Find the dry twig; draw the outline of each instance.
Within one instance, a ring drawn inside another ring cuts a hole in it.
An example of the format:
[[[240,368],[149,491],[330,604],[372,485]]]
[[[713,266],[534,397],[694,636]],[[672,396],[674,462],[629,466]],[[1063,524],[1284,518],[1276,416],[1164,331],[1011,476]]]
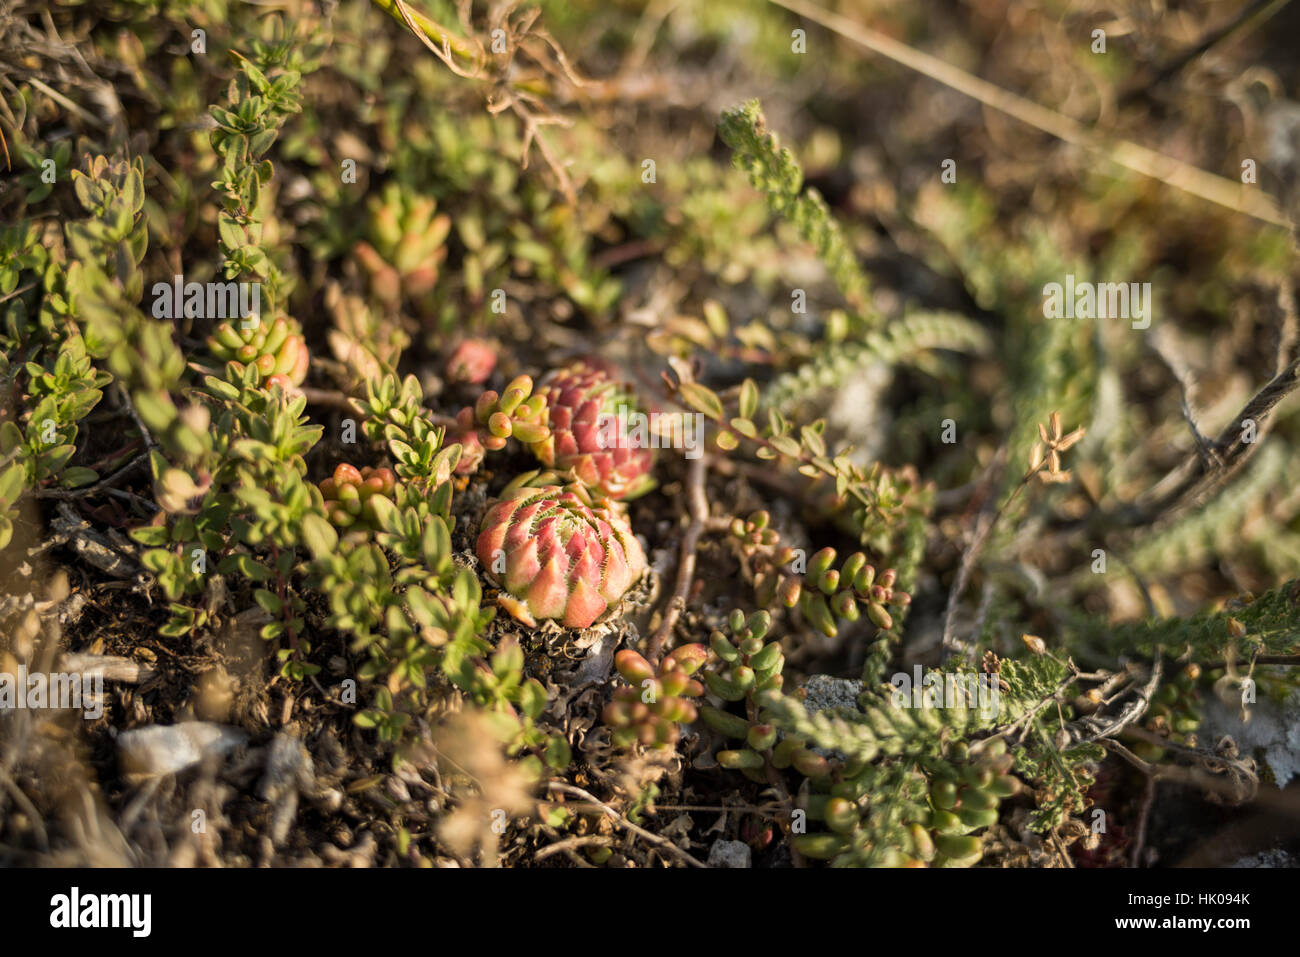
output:
[[[548,783],[548,789],[582,798],[603,810],[617,825],[636,834],[654,845],[668,850],[684,862],[692,866],[703,869],[707,866],[668,839],[655,834],[633,823],[586,790],[563,782],[553,781]]]
[[[698,542],[708,516],[708,504],[705,488],[707,471],[705,457],[701,455],[690,461],[686,483],[687,501],[690,522],[681,540],[680,553],[674,591],[665,609],[662,622],[653,635],[648,650],[648,661],[657,666],[665,642],[684,608],[694,576]]]

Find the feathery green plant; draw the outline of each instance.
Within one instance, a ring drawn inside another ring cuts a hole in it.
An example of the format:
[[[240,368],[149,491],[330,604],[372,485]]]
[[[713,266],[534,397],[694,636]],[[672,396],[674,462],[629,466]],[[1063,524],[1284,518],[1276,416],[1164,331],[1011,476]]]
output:
[[[792,221],[806,240],[813,244],[835,282],[866,330],[880,326],[883,318],[872,306],[869,295],[870,282],[858,264],[854,251],[830,212],[820,192],[811,187],[804,189],[803,172],[790,150],[780,147],[777,136],[769,131],[759,101],[752,100],[723,112],[718,134],[734,152],[733,165],[748,174],[753,185],[763,193],[772,211]]]

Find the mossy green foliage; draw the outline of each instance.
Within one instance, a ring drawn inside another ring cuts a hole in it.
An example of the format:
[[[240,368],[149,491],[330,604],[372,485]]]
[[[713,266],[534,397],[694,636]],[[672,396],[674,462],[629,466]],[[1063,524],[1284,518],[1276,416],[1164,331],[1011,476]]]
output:
[[[780,147],[776,134],[768,131],[759,101],[753,100],[724,112],[719,125],[719,135],[734,152],[733,162],[736,167],[747,172],[753,185],[763,193],[772,211],[790,220],[806,241],[812,243],[846,300],[868,329],[879,324],[879,315],[870,307],[869,281],[857,262],[854,251],[816,188],[804,189],[802,170],[789,149]]]

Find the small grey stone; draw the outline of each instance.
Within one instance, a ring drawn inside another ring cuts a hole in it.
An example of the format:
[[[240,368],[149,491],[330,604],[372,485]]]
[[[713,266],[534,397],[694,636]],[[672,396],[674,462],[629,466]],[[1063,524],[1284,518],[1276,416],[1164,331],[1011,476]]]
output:
[[[861,680],[841,679],[825,675],[813,675],[808,678],[804,686],[805,696],[802,704],[810,714],[832,709],[846,709],[850,711],[857,711],[857,699],[864,689],[864,684]],[[844,755],[836,750],[817,747],[812,747],[813,752],[827,758],[842,759]]]
[[[1228,866],[1235,869],[1248,868],[1294,868],[1300,864],[1283,849],[1274,849],[1243,857]]]
[[[863,681],[858,680],[834,678],[826,675],[813,675],[808,678],[804,686],[806,694],[803,705],[811,714],[830,709],[840,708],[857,711],[857,699],[864,689]]]
[[[714,868],[751,868],[751,848],[744,842],[719,839],[711,846],[707,861],[708,866]]]

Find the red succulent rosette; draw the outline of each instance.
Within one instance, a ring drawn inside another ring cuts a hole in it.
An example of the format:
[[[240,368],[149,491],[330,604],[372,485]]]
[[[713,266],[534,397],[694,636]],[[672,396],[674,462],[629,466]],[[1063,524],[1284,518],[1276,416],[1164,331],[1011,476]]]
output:
[[[593,502],[574,488],[549,485],[511,489],[486,512],[475,550],[489,577],[504,591],[497,601],[526,626],[535,627],[538,619],[554,619],[571,628],[585,628],[597,619],[639,579],[647,567],[644,553],[623,516],[612,503]]]
[[[654,457],[647,421],[633,421],[640,413],[632,386],[620,380],[616,367],[601,359],[584,358],[547,375],[539,384],[537,393],[546,399],[550,435],[529,447],[546,467],[572,471],[584,485],[612,499],[632,499],[647,492],[655,485],[651,473]]]

